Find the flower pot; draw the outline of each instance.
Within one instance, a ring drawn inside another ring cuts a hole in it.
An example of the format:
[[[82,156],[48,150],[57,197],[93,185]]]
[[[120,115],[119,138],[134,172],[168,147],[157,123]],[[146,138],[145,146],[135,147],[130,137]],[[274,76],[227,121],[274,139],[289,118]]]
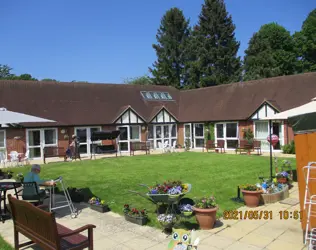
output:
[[[183,211],[182,214],[187,217],[191,216],[192,215],[192,211]]]
[[[95,211],[102,213],[104,213],[110,211],[108,205],[101,206],[101,205],[90,204],[90,208]]]
[[[134,217],[128,214],[125,214],[125,220],[135,224],[141,225],[145,225],[147,222],[147,217]]]
[[[287,178],[278,178],[277,180],[278,182],[283,184],[287,183]]]
[[[257,207],[259,204],[262,192],[263,191],[253,191],[241,190],[243,194],[245,204],[249,207]]]
[[[193,211],[195,212],[195,216],[197,221],[199,224],[201,229],[204,230],[208,230],[213,228],[216,221],[216,213],[218,209],[217,207],[215,208],[205,209],[193,207]]]

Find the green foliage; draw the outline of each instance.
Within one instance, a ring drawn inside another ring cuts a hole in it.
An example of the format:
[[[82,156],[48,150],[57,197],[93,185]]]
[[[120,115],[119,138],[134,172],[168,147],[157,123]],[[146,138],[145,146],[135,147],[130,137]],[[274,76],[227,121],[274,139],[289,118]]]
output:
[[[205,197],[198,199],[195,201],[195,205],[194,205],[196,208],[207,209],[215,208],[217,206],[214,195],[209,197]]]
[[[16,75],[12,73],[11,74],[12,68],[7,65],[4,65],[0,64],[0,80],[28,80],[37,81],[37,79],[32,77],[30,74],[22,74],[19,76]]]
[[[243,135],[243,139],[244,139],[248,141],[248,143],[252,143],[253,142],[254,136],[253,131],[249,128],[245,130]]]
[[[45,78],[40,81],[47,81],[45,82],[49,81],[54,82],[60,82],[54,79],[49,78]]]
[[[185,142],[185,151],[189,151],[191,147],[191,143],[190,139],[186,139]]]
[[[124,80],[124,83],[128,84],[141,85],[149,85],[153,84],[153,82],[151,78],[148,76],[146,75],[144,76],[132,78],[128,78]]]
[[[316,71],[316,9],[312,10],[303,24],[301,31],[294,34],[295,49],[298,60],[297,65],[297,70],[299,73],[303,72],[307,72]]]
[[[205,137],[204,135],[205,141],[206,142],[208,140],[215,140],[214,124],[215,123],[208,123],[210,122],[204,124]]]
[[[187,88],[203,87],[234,82],[240,80],[241,74],[241,62],[237,54],[240,44],[236,41],[235,34],[235,25],[234,25],[231,17],[226,10],[225,4],[223,0],[205,0],[199,18],[198,23],[195,27],[187,47],[187,52],[189,59],[186,65],[186,70],[188,73],[188,84]]]
[[[168,10],[162,18],[160,26],[157,33],[156,38],[158,43],[153,45],[154,50],[156,51],[157,59],[154,63],[152,68],[149,69],[153,76],[154,84],[161,85],[170,85],[174,87],[179,88],[184,84],[185,79],[184,68],[185,60],[186,56],[184,52],[185,48],[189,35],[190,31],[189,26],[189,21],[185,19],[182,11],[177,8],[173,8]]]
[[[296,142],[292,141],[290,143],[283,146],[282,145],[282,150],[284,154],[295,154],[295,143]]]
[[[262,26],[258,32],[254,34],[250,40],[248,49],[245,52],[244,67],[245,73],[244,80],[251,80],[286,75],[290,75],[295,72],[296,62],[296,57],[294,51],[294,41],[289,32],[284,27],[279,25],[276,23],[271,23]]]
[[[259,191],[262,189],[253,184],[243,184],[245,185],[241,185],[238,187],[242,190],[251,191]]]

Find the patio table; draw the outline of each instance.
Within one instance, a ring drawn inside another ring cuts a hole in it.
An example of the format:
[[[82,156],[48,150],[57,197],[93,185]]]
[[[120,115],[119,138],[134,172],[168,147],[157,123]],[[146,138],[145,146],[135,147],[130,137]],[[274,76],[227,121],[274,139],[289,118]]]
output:
[[[5,179],[0,181],[0,210],[1,214],[0,216],[2,221],[4,222],[4,218],[8,216],[7,212],[6,199],[6,194],[8,190],[12,190],[16,188],[15,187],[12,183],[17,181],[9,179]],[[3,201],[3,210],[1,207],[1,201]]]

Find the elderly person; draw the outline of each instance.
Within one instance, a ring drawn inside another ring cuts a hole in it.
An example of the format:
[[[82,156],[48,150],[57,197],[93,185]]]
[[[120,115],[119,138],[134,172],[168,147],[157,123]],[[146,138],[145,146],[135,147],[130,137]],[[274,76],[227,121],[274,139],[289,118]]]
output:
[[[41,168],[40,165],[36,164],[33,164],[31,170],[24,178],[24,183],[27,182],[35,182],[37,183],[38,191],[35,190],[34,187],[29,186],[25,186],[23,190],[23,199],[28,200],[44,199],[46,196],[45,190],[38,189],[40,185],[45,186],[53,186],[56,184],[55,183],[52,179],[51,181],[43,180],[40,179],[39,174],[41,172]],[[39,195],[41,197],[38,197],[38,193]]]

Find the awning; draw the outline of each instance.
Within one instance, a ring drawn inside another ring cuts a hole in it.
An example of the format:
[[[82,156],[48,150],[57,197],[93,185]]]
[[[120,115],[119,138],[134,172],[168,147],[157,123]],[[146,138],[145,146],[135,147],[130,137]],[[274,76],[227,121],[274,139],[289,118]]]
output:
[[[91,141],[104,140],[113,140],[117,138],[119,136],[120,132],[121,131],[117,130],[115,131],[96,131],[92,133],[91,137]]]
[[[293,130],[296,134],[297,132],[312,131],[316,131],[316,112],[312,113],[310,113],[297,116],[289,117],[289,119],[288,120],[291,125]]]
[[[286,120],[290,117],[307,114],[316,112],[316,97],[314,98],[313,98],[311,102],[308,103],[303,105],[286,111],[279,113],[275,114],[275,115],[260,119],[261,120]]]
[[[9,111],[5,108],[0,108],[0,123],[1,125],[6,124],[13,124],[28,123],[47,122],[55,122],[55,121],[42,118],[17,112]]]

